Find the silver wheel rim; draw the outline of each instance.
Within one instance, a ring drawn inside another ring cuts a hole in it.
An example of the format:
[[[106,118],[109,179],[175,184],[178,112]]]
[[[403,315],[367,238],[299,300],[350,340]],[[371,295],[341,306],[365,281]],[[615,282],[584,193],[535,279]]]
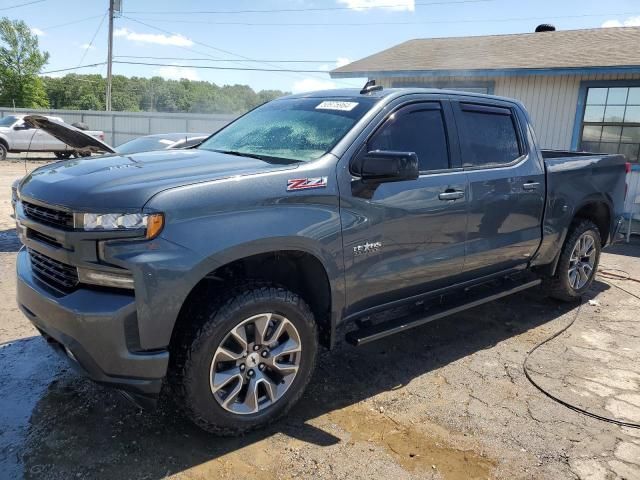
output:
[[[569,283],[574,290],[579,290],[585,286],[589,281],[593,274],[596,258],[596,240],[592,234],[587,232],[579,237],[573,249],[570,257],[568,273]]]
[[[293,324],[284,316],[273,313],[263,313],[246,319],[229,331],[214,353],[210,369],[210,386],[212,394],[221,407],[234,414],[253,414],[261,411],[276,403],[287,391],[298,373],[301,357],[301,343],[299,333]]]

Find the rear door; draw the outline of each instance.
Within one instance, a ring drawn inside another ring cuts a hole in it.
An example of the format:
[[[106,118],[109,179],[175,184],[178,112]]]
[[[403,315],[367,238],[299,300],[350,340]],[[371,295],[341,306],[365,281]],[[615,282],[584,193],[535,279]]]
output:
[[[351,176],[347,167],[342,172],[340,182],[347,297],[347,315],[419,294],[463,272],[467,211],[466,196],[466,176],[460,167],[454,121],[448,100],[432,96],[433,100],[422,100],[395,106],[381,119],[373,132],[363,139],[350,159],[355,161],[366,152],[376,150],[416,152],[421,170],[419,179],[386,183],[370,183]]]
[[[466,248],[465,272],[472,278],[515,267],[526,265],[537,249],[541,240],[541,226],[545,194],[545,183],[543,161],[539,155],[528,127],[528,122],[523,112],[512,103],[475,97],[464,97],[451,101],[459,133],[462,164],[469,181],[469,213]]]

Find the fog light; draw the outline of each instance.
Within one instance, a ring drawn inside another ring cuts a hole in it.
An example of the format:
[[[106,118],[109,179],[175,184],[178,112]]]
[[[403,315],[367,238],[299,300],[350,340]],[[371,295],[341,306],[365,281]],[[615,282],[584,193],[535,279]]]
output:
[[[78,278],[81,283],[110,287],[132,289],[134,288],[134,283],[133,278],[130,272],[109,272],[82,268],[78,268]]]

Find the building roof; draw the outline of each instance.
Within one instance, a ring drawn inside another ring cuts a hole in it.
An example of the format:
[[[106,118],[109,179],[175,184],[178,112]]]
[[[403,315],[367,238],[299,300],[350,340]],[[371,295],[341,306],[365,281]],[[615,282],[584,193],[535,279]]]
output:
[[[445,75],[475,74],[490,75],[492,71],[546,70],[551,69],[569,70],[598,69],[606,68],[613,70],[640,68],[640,27],[621,27],[502,35],[417,39],[411,40],[331,71],[331,77],[366,77],[374,73],[382,76],[396,74],[410,75],[414,72],[430,72]]]

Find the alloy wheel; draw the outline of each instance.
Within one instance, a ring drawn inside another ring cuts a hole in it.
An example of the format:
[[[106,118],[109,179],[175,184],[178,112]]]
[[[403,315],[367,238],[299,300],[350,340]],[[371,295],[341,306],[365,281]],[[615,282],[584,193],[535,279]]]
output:
[[[263,313],[246,319],[229,331],[214,353],[210,369],[210,386],[212,394],[221,407],[234,414],[252,414],[260,412],[277,402],[287,391],[298,373],[301,357],[301,345],[300,336],[293,323],[283,316],[275,313]]]
[[[596,261],[596,240],[590,232],[586,232],[579,237],[572,251],[569,262],[568,274],[570,286],[575,290],[579,290],[587,284],[593,275]]]

